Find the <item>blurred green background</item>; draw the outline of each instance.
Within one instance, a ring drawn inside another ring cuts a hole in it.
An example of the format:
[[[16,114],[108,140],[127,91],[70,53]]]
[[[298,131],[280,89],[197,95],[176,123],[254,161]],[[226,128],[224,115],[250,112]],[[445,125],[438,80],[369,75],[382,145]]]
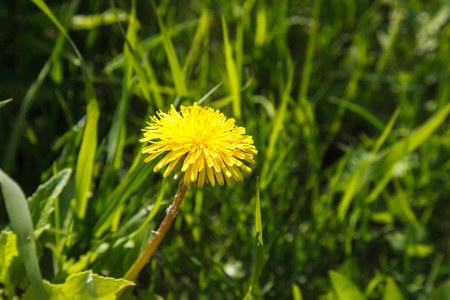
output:
[[[441,284],[449,287],[450,219],[450,130],[448,116],[450,109],[450,2],[443,0],[323,1],[160,1],[153,6],[151,1],[50,1],[34,3],[22,0],[2,2],[0,9],[0,100],[15,99],[0,108],[0,167],[20,184],[27,197],[33,194],[39,185],[67,167],[73,172],[36,241],[43,278],[59,284],[71,273],[92,269],[95,273],[121,278],[157,227],[177,190],[177,183],[152,172],[155,161],[145,166],[138,141],[148,116],[175,106],[193,104],[222,83],[202,104],[220,109],[253,136],[258,153],[253,172],[231,188],[206,186],[189,192],[169,233],[127,297],[146,299],[152,294],[169,299],[243,299],[251,284],[255,265],[255,204],[257,176],[259,180],[265,259],[261,277],[253,289],[253,297],[269,299],[300,299],[299,289],[304,299],[346,299],[343,284],[329,273],[333,269],[353,282],[364,299],[400,299],[389,291],[389,282],[394,282],[405,299],[428,299]],[[9,222],[3,199],[0,203],[0,229],[5,228]],[[18,295],[27,287],[25,282],[16,289]]]

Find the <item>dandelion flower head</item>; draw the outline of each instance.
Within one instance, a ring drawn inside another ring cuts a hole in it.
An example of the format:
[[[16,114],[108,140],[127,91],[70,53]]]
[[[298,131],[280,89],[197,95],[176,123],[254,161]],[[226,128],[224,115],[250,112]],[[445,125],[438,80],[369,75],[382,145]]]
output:
[[[212,108],[199,106],[195,102],[194,105],[186,107],[182,105],[178,113],[173,105],[168,113],[159,111],[156,116],[150,117],[151,121],[144,130],[144,137],[139,141],[151,143],[142,149],[142,154],[148,154],[144,162],[150,162],[165,152],[165,156],[153,168],[155,173],[167,166],[162,176],[167,177],[177,165],[181,167],[181,171],[184,175],[184,184],[188,185],[192,182],[197,182],[199,187],[203,187],[207,178],[213,187],[216,181],[222,186],[225,180],[230,187],[232,177],[238,181],[244,180],[240,170],[241,169],[250,174],[251,169],[241,161],[255,164],[253,158],[257,153],[251,136],[245,134],[245,128],[236,126],[233,118],[227,119],[223,113]]]

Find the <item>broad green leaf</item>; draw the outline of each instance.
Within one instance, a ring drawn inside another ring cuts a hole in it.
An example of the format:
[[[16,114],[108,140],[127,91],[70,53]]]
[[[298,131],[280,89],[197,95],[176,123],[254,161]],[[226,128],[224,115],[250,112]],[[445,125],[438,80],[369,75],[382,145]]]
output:
[[[48,299],[47,295],[42,282],[42,278],[39,266],[39,263],[36,251],[33,228],[31,217],[24,194],[19,185],[0,169],[0,182],[7,212],[10,220],[10,225],[17,238],[17,243],[19,247],[20,255],[22,257],[27,275],[31,283],[31,286],[38,298],[44,300]]]
[[[134,285],[132,282],[121,279],[117,279],[109,277],[105,277],[94,274],[90,271],[83,272],[70,275],[63,284],[54,284],[44,281],[46,289],[51,300],[65,300],[69,299],[74,300],[112,300],[116,299],[115,294],[125,287]],[[35,300],[39,299],[34,296],[33,293],[28,290],[23,296],[22,300]]]
[[[12,232],[4,230],[0,235],[0,283],[1,283],[8,287],[10,279],[9,272],[10,267],[15,256],[17,258],[19,254],[16,243],[16,235]]]
[[[6,100],[0,101],[0,108],[4,106],[10,102],[14,100],[11,98]]]
[[[399,288],[393,279],[389,278],[387,283],[385,293],[383,299],[384,300],[402,300],[404,299],[401,292]]]
[[[261,274],[264,262],[264,254],[263,235],[262,228],[261,211],[260,204],[259,183],[259,179],[258,177],[256,187],[255,210],[255,221],[256,243],[256,250],[255,248],[256,255],[254,271],[254,276],[252,282],[246,295],[244,299],[248,299],[251,295],[253,288],[257,283]]]
[[[432,294],[429,299],[430,300],[437,300],[450,299],[450,280],[448,281],[447,281],[434,290]]]
[[[346,276],[335,271],[330,271],[329,274],[334,292],[338,300],[346,300],[350,299],[355,300],[364,300],[365,298],[364,296],[353,282],[348,278]]]
[[[35,226],[35,231],[43,228],[48,223],[48,219],[50,215],[53,211],[55,198],[58,197],[67,183],[71,175],[72,171],[71,169],[63,169],[59,173],[52,177],[43,184],[39,186],[35,193],[27,199],[30,212],[32,217],[32,221]]]

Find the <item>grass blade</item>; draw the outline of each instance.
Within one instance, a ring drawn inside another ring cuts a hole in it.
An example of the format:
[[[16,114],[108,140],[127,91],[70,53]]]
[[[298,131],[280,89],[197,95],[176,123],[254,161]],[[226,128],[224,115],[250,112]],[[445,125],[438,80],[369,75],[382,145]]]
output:
[[[303,300],[302,294],[300,289],[298,285],[297,284],[293,284],[292,286],[292,290],[293,298],[295,300]]]
[[[15,125],[13,128],[8,141],[5,156],[3,162],[3,167],[7,173],[9,172],[15,159],[21,130],[22,130],[24,122],[30,106],[34,99],[36,95],[38,90],[42,84],[47,75],[50,70],[51,62],[50,58],[44,65],[36,79],[29,88],[26,93],[15,121]]]
[[[299,94],[299,105],[302,105],[302,102],[307,100],[307,94],[309,86],[309,82],[312,70],[312,64],[317,35],[317,30],[319,22],[320,8],[321,4],[321,0],[314,0],[314,3],[312,15],[313,22],[310,29],[308,41],[307,45],[306,54],[301,80]]]
[[[152,170],[152,166],[143,162],[141,159],[138,163],[137,167],[130,171],[116,188],[111,193],[107,198],[101,215],[93,230],[96,237],[100,237],[106,229],[110,227],[113,221],[113,219],[120,207],[135,191],[139,189]],[[140,152],[137,157],[141,157]]]
[[[252,282],[246,295],[244,299],[248,299],[251,295],[253,288],[258,281],[261,274],[264,262],[264,253],[263,236],[261,214],[260,202],[259,185],[259,177],[257,180],[256,187],[255,210],[255,220],[256,242],[256,258],[254,270],[254,276]]]
[[[365,169],[370,162],[362,161],[360,166],[357,172],[353,176],[349,185],[340,203],[338,209],[338,216],[342,221],[354,196],[358,188]],[[371,152],[371,156],[375,155],[388,136],[392,129],[398,116],[400,111],[400,106],[393,114],[388,124],[381,135],[378,139],[376,143]]]
[[[90,101],[87,106],[86,126],[83,135],[82,142],[77,161],[75,177],[75,191],[76,207],[75,211],[79,218],[84,218],[86,212],[88,199],[88,192],[89,192],[93,174],[93,170],[95,159],[95,155],[97,147],[97,129],[99,114],[98,106],[96,101]]]
[[[385,126],[384,122],[383,122],[378,118],[367,110],[360,106],[347,100],[342,99],[334,97],[333,96],[330,100],[330,101],[337,104],[341,107],[345,106],[345,108],[361,116],[370,123],[381,132],[384,130]]]
[[[199,55],[199,52],[203,38],[208,34],[208,27],[209,23],[208,18],[209,18],[208,14],[208,10],[204,10],[201,15],[199,19],[197,29],[193,41],[182,70],[183,74],[188,74],[192,68]]]
[[[48,299],[42,280],[41,272],[39,266],[39,261],[37,256],[31,215],[26,202],[24,194],[19,185],[0,169],[0,183],[7,211],[12,229],[16,235],[20,253],[24,264],[27,275],[31,283],[32,288],[37,298],[45,300]]]
[[[368,182],[378,175],[387,174],[394,164],[406,155],[411,153],[424,143],[431,135],[446,119],[450,112],[450,104],[448,104],[437,113],[408,137],[403,139],[371,159],[365,162],[364,166],[360,167],[355,175],[351,179],[350,187],[348,187],[346,192],[338,207],[338,219],[343,220],[350,204],[353,195],[358,192],[362,185]]]
[[[231,94],[233,101],[233,113],[235,118],[241,118],[241,107],[240,90],[239,75],[236,67],[236,63],[233,57],[232,49],[231,45],[229,41],[227,26],[226,21],[224,16],[222,14],[222,23],[224,46],[225,60]]]
[[[4,106],[10,102],[14,100],[11,98],[6,100],[0,101],[0,108]]]
[[[222,85],[222,82],[221,82],[217,85],[201,98],[197,103],[199,106],[203,102],[213,93]]]
[[[159,14],[155,4],[153,0],[151,2],[157,16],[158,23],[161,30],[163,44],[166,52],[174,83],[178,96],[186,96],[188,92],[187,93],[187,88],[184,79],[184,74],[182,70],[176,53],[170,36]]]
[[[291,59],[288,55],[287,57],[287,64],[286,64],[288,68],[287,81],[281,89],[281,104],[279,110],[276,114],[272,129],[269,140],[269,144],[266,153],[266,162],[263,167],[261,174],[261,188],[264,190],[268,183],[268,171],[272,168],[273,164],[272,159],[274,157],[275,149],[276,142],[277,142],[284,123],[287,116],[287,105],[290,99],[290,95],[294,76],[294,65]],[[280,83],[283,85],[285,83]]]
[[[162,198],[163,200],[166,184],[164,180],[163,185],[161,191],[160,191],[157,199],[151,211],[147,216],[145,220],[141,225],[138,230],[135,231],[132,238],[135,240],[139,237],[147,224],[151,221],[158,211],[162,201]]]
[[[79,218],[83,219],[87,208],[88,193],[92,179],[93,168],[96,150],[97,150],[97,131],[99,115],[99,111],[94,89],[93,85],[86,67],[83,57],[77,47],[64,28],[56,18],[44,1],[40,0],[32,0],[47,16],[55,25],[67,39],[73,48],[81,63],[81,68],[84,76],[85,84],[85,89],[87,101],[87,105],[86,124],[78,157],[75,176],[75,188],[76,206],[75,211]]]
[[[402,21],[405,14],[405,10],[399,5],[393,12],[393,19],[391,23],[389,28],[388,41],[376,65],[376,71],[379,75],[382,73],[385,67],[389,57],[391,57],[391,51],[395,42]]]

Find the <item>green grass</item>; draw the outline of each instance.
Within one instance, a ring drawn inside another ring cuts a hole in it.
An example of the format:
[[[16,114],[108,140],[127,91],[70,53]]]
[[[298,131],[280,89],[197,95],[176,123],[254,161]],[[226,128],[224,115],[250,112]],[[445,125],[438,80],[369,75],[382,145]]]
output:
[[[120,279],[152,237],[177,191],[177,183],[152,171],[155,162],[144,164],[139,139],[150,114],[197,102],[219,109],[253,136],[258,153],[253,171],[231,187],[209,186],[189,191],[173,224],[152,259],[122,299],[149,299],[153,294],[169,299],[244,299],[248,294],[257,299],[430,299],[450,298],[449,225],[450,123],[450,6],[444,1],[319,1],[116,1],[13,1],[0,6],[1,41],[0,104],[0,230],[0,253],[9,253],[0,258],[0,294],[12,299],[13,293],[33,300],[32,285],[35,295],[71,289],[72,284],[88,292],[93,273]],[[128,282],[109,278],[101,295],[109,297]]]

